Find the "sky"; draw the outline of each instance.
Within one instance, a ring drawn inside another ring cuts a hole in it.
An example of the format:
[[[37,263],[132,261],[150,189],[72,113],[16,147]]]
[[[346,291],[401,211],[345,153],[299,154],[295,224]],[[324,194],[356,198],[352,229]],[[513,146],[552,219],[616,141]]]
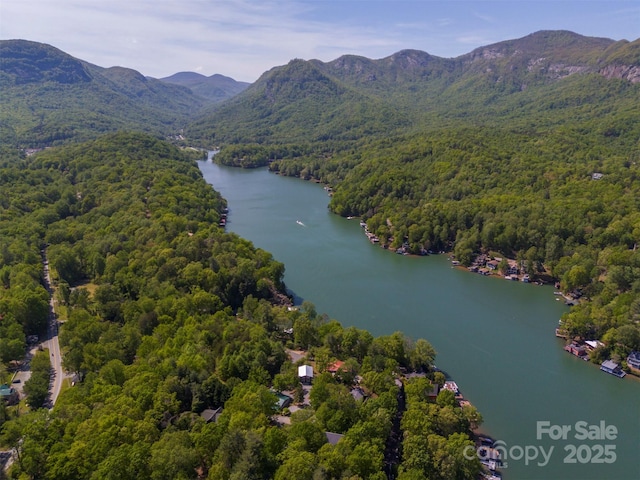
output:
[[[147,76],[162,78],[181,71],[194,71],[204,75],[223,74],[239,81],[254,82],[263,72],[297,58],[330,61],[344,54],[353,54],[375,59],[385,57],[403,49],[418,49],[442,57],[455,57],[499,41],[519,38],[540,30],[568,30],[584,35],[631,41],[640,38],[640,0],[541,0],[464,1],[419,0],[0,0],[0,39],[23,39],[50,44],[75,57],[103,67],[122,66],[135,69]]]

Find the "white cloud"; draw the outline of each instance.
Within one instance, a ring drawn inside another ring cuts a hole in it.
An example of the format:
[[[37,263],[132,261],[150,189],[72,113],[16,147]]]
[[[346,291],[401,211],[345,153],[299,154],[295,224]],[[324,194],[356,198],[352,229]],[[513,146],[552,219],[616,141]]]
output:
[[[497,41],[486,36],[482,35],[472,34],[461,36],[456,38],[456,42],[465,45],[482,46],[494,43],[498,42]]]
[[[487,23],[495,23],[496,19],[492,16],[487,14],[476,12],[474,12],[474,16],[479,19]]]

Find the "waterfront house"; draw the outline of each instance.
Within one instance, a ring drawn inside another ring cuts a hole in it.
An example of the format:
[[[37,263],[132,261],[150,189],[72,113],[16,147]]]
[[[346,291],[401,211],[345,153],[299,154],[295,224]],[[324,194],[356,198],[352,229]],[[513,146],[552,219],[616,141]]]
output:
[[[313,367],[309,365],[302,365],[298,367],[298,375],[299,379],[302,384],[311,384],[313,379]]]
[[[486,267],[491,270],[495,270],[498,268],[499,262],[499,261],[494,259],[487,262],[486,263]]]
[[[595,350],[596,348],[604,346],[604,343],[598,340],[586,340],[585,343],[587,350],[592,351],[590,350]]]
[[[620,378],[622,378],[627,374],[620,369],[619,365],[611,360],[605,360],[602,364],[600,369],[605,372],[611,374]]]
[[[631,352],[627,358],[627,363],[629,367],[640,370],[640,352],[634,350],[634,351]]]
[[[458,386],[455,381],[445,381],[443,388],[444,389],[452,391],[456,396],[460,395],[459,389]]]
[[[586,349],[584,345],[580,345],[574,342],[564,347],[564,350],[580,358],[582,358],[586,360],[588,359]]]

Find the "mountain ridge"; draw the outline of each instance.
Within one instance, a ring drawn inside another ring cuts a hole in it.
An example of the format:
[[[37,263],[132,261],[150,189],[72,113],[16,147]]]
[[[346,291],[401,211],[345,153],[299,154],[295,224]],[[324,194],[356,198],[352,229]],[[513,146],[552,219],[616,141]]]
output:
[[[74,57],[51,45],[25,40],[0,40],[0,103],[4,108],[0,109],[0,144],[34,148],[94,138],[99,134],[127,129],[168,136],[183,128],[194,114],[205,106],[235,94],[227,91],[218,92],[215,98],[197,94],[187,87],[166,82],[150,77],[146,77],[136,70],[121,66],[101,67]],[[223,77],[227,83],[234,80]]]
[[[526,90],[537,91],[541,99],[553,97],[555,91],[564,87],[559,81],[575,75],[587,76],[594,74],[607,79],[618,79],[634,83],[640,82],[640,39],[633,42],[583,36],[569,31],[539,31],[521,38],[494,43],[454,58],[438,57],[419,50],[406,49],[380,59],[372,59],[355,55],[343,55],[331,61],[294,59],[285,65],[273,67],[242,93],[206,112],[190,126],[188,134],[199,140],[217,143],[290,143],[314,141],[319,138],[352,139],[358,135],[399,132],[413,125],[417,128],[436,121],[427,119],[429,113],[438,117],[438,121],[444,123],[466,117],[475,111],[484,116],[500,112],[504,115],[514,108],[513,102],[535,102],[531,95],[517,95]],[[373,116],[375,120],[363,116],[356,120],[352,114],[346,126],[344,120],[355,109]],[[324,122],[311,125],[305,112]],[[381,118],[376,112],[385,111]]]
[[[369,135],[402,131],[407,128],[422,128],[427,113],[436,115],[443,124],[485,107],[494,112],[512,110],[517,93],[531,88],[548,98],[563,78],[596,74],[608,80],[618,79],[635,84],[640,82],[640,39],[629,41],[583,36],[569,31],[539,31],[518,39],[507,40],[481,47],[454,58],[443,58],[415,49],[401,50],[381,59],[372,59],[355,55],[343,55],[331,61],[293,59],[287,64],[271,68],[250,84],[217,74],[208,77],[194,72],[180,72],[162,79],[147,77],[132,69],[119,66],[103,68],[73,57],[53,46],[25,40],[0,40],[0,97],[6,108],[0,114],[3,143],[34,147],[92,138],[98,133],[129,128],[167,136],[185,129],[194,141],[206,145],[243,142],[303,142],[331,139],[350,141]]]

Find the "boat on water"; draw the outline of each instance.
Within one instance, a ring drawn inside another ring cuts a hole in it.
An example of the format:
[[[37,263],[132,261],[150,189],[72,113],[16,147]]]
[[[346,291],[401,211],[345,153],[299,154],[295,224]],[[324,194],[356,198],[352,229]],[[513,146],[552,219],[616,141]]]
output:
[[[296,220],[296,222],[298,225],[305,226],[305,225],[302,221],[298,220]]]

